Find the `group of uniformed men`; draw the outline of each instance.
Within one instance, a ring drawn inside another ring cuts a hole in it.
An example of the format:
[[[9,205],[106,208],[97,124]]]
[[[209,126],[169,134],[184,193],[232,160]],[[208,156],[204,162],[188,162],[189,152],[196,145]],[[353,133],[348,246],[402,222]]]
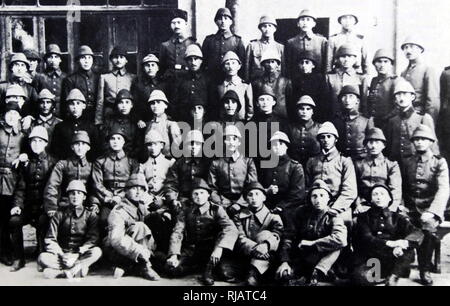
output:
[[[356,284],[376,284],[381,280],[388,285],[396,285],[400,277],[407,277],[416,252],[422,283],[431,286],[432,255],[439,241],[435,231],[443,219],[449,195],[449,179],[447,161],[440,156],[435,127],[437,123],[441,136],[450,131],[446,126],[450,92],[450,69],[441,76],[441,98],[432,69],[421,59],[425,48],[419,39],[410,37],[400,46],[410,62],[400,78],[393,74],[394,56],[384,48],[376,51],[372,63],[379,74],[369,81],[367,73],[369,63],[364,38],[354,31],[359,17],[350,13],[338,17],[343,31],[327,39],[313,32],[317,17],[309,10],[303,10],[298,17],[299,34],[282,46],[273,39],[278,25],[272,16],[262,16],[258,25],[262,38],[253,41],[245,48],[241,38],[231,32],[233,18],[228,8],[220,8],[214,18],[219,31],[206,37],[202,46],[186,35],[187,12],[174,10],[170,25],[174,35],[162,44],[158,56],[150,53],[142,59],[142,75],[136,77],[127,71],[127,49],[118,45],[110,54],[113,71],[100,75],[92,70],[94,55],[89,46],[81,46],[76,57],[79,69],[69,76],[61,70],[61,51],[57,45],[50,44],[43,59],[33,49],[12,55],[9,68],[10,78],[0,84],[2,116],[0,123],[0,261],[18,272],[25,264],[22,226],[30,223],[37,228],[38,267],[46,277],[86,277],[90,267],[104,255],[113,268],[114,277],[118,278],[127,273],[138,273],[151,280],[202,272],[201,282],[211,286],[216,278],[231,282],[243,280],[253,286],[274,281],[289,285],[315,284],[347,277]],[[240,127],[249,122],[256,122],[260,141],[268,145],[277,165],[269,168],[262,166],[268,156],[247,156],[240,147],[249,143]],[[223,156],[205,157],[204,146],[211,137],[224,147]],[[382,268],[382,278],[374,280],[366,261],[377,258]],[[183,156],[175,159],[172,155],[174,149],[183,150]],[[181,131],[181,121],[190,125],[190,131]],[[42,59],[46,71],[36,71]],[[447,152],[448,143],[440,143],[441,150]],[[213,128],[203,129],[206,122]]]

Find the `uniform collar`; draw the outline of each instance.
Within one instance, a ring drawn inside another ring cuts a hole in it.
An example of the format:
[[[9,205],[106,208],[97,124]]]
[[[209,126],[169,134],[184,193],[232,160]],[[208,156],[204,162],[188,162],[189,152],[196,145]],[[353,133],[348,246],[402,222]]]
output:
[[[259,41],[264,44],[269,44],[274,42],[275,41],[273,37],[266,38],[262,37],[261,37]]]
[[[46,123],[50,124],[52,123],[54,119],[54,115],[52,114],[48,115],[50,116],[45,117],[41,115],[39,115],[38,119],[37,117],[37,122],[41,124]]]
[[[321,155],[326,159],[329,161],[330,161],[339,156],[339,152],[336,147],[333,147],[330,151],[325,153],[322,149],[321,151]]]
[[[409,62],[407,70],[408,69],[414,69],[414,68],[423,64],[423,59],[420,57],[414,60],[410,61]]]
[[[228,86],[232,85],[236,86],[242,83],[242,79],[237,75],[235,76],[234,76],[230,79],[225,79],[224,84],[226,85],[224,86]]]
[[[83,214],[84,210],[84,209],[83,205],[78,206],[74,206],[70,205],[70,209],[73,214],[78,218]]]
[[[125,67],[121,69],[116,69],[112,71],[112,74],[117,77],[120,73],[120,76],[124,76],[127,72],[126,68]]]
[[[211,205],[209,201],[204,204],[205,205],[199,206],[201,207],[196,206],[196,210],[202,215],[206,213],[210,208]],[[195,203],[194,205],[196,205]]]
[[[358,110],[354,109],[353,109],[349,111],[343,111],[341,114],[342,118],[346,121],[352,121],[357,118],[360,114]]]
[[[302,40],[306,38],[306,39],[310,40],[315,37],[315,34],[313,33],[309,34],[305,32],[299,34],[300,39],[302,39]]]
[[[261,208],[257,211],[254,214],[256,218],[259,222],[261,224],[263,224],[267,216],[270,212],[268,208],[263,204]]]
[[[413,113],[415,113],[414,107],[411,105],[408,109],[404,111],[400,111],[399,114],[400,118],[404,119],[409,118],[410,118]]]
[[[222,38],[227,39],[233,36],[233,33],[229,30],[220,30],[215,34],[218,36]]]
[[[337,71],[338,75],[342,76],[345,75],[353,76],[357,74],[355,69],[354,68],[348,69],[350,70],[345,70],[341,68],[337,69]]]
[[[154,84],[152,85],[158,85],[159,81],[157,77],[156,76],[152,78],[153,77],[149,77],[146,73],[143,78],[143,83],[146,85]]]
[[[153,117],[152,122],[158,123],[167,120],[167,114],[163,113],[162,115],[158,117],[156,116]]]
[[[306,128],[306,129],[310,129],[314,124],[315,123],[313,119],[311,119],[307,121],[300,120],[298,121],[300,126]]]
[[[428,151],[423,154],[417,154],[417,161],[420,162],[426,162],[431,159],[434,155],[432,151],[429,149]]]
[[[61,76],[62,72],[63,71],[59,68],[55,70],[53,69],[47,69],[47,71],[46,72],[48,76],[50,76],[57,75],[58,77]]]
[[[34,153],[31,154],[31,159],[35,159],[41,161],[46,159],[47,157],[47,153],[44,151],[39,154],[38,155]]]
[[[82,165],[80,166],[84,167],[87,163],[87,161],[86,157],[81,158],[81,159],[76,156],[72,158],[72,162],[74,166]]]
[[[79,74],[83,76],[88,76],[86,77],[91,78],[93,76],[93,72],[92,69],[91,69],[87,71],[84,70],[80,68],[79,73]]]
[[[391,214],[391,210],[390,212],[389,207],[381,208],[375,206],[371,206],[373,207],[369,210],[369,213],[373,216],[378,216],[376,217],[382,216],[386,218],[388,218]]]
[[[369,155],[365,158],[367,162],[374,166],[377,166],[381,164],[385,161],[385,157],[384,156],[381,152],[377,157],[373,158],[373,157]]]
[[[116,160],[120,160],[124,158],[125,157],[125,153],[122,149],[121,151],[117,153],[113,152],[111,152],[110,157],[111,159]]]
[[[268,83],[274,83],[279,77],[281,73],[279,70],[278,71],[268,74],[265,73],[263,79]]]
[[[180,44],[184,42],[187,38],[185,35],[177,36],[179,35],[173,35],[170,40],[172,43],[177,44],[177,43]]]
[[[185,159],[185,163],[188,164],[194,164],[198,165],[200,163],[201,159],[201,157],[186,157]]]

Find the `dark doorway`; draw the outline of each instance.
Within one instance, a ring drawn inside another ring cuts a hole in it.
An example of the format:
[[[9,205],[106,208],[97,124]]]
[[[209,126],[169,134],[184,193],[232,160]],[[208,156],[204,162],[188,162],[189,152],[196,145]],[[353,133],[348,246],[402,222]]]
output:
[[[284,44],[291,38],[295,36],[300,32],[297,26],[297,18],[292,18],[290,19],[277,19],[278,26],[278,30],[275,34],[275,39],[280,43]],[[328,39],[329,35],[329,18],[318,18],[316,26],[313,30],[314,33],[319,34],[323,36]]]

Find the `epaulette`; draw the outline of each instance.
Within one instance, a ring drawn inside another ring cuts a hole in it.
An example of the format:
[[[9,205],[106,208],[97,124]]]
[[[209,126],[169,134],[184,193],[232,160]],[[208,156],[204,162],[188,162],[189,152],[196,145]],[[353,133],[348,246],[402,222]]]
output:
[[[364,39],[364,35],[360,34],[355,35],[360,39]]]

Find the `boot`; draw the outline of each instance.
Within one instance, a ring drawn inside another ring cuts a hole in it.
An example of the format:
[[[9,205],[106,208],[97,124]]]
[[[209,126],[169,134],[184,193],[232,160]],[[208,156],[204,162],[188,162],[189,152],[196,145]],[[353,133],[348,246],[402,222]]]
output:
[[[261,276],[259,272],[256,268],[251,268],[248,274],[247,281],[246,279],[246,284],[249,286],[255,287],[259,286],[260,282],[260,278]]]
[[[433,284],[433,280],[429,271],[420,271],[420,278],[423,285],[427,286],[431,286]]]
[[[144,278],[152,281],[156,281],[160,280],[160,277],[158,273],[154,270],[153,269],[150,263],[147,263],[144,268],[142,272]]]
[[[326,278],[324,274],[321,270],[315,269],[314,269],[311,275],[309,285],[312,286],[317,286],[319,282],[321,282],[325,281]]]
[[[389,276],[386,281],[386,286],[397,286],[398,284],[399,278],[400,277],[394,274],[393,274]]]
[[[210,286],[214,285],[213,268],[214,268],[212,264],[210,263],[208,263],[201,279],[205,286]]]
[[[25,265],[25,261],[22,259],[17,259],[19,260],[14,260],[13,264],[10,270],[10,272],[16,272],[23,268]]]
[[[48,279],[54,279],[63,276],[65,274],[64,271],[59,270],[50,268],[45,268],[43,272],[45,278]]]

